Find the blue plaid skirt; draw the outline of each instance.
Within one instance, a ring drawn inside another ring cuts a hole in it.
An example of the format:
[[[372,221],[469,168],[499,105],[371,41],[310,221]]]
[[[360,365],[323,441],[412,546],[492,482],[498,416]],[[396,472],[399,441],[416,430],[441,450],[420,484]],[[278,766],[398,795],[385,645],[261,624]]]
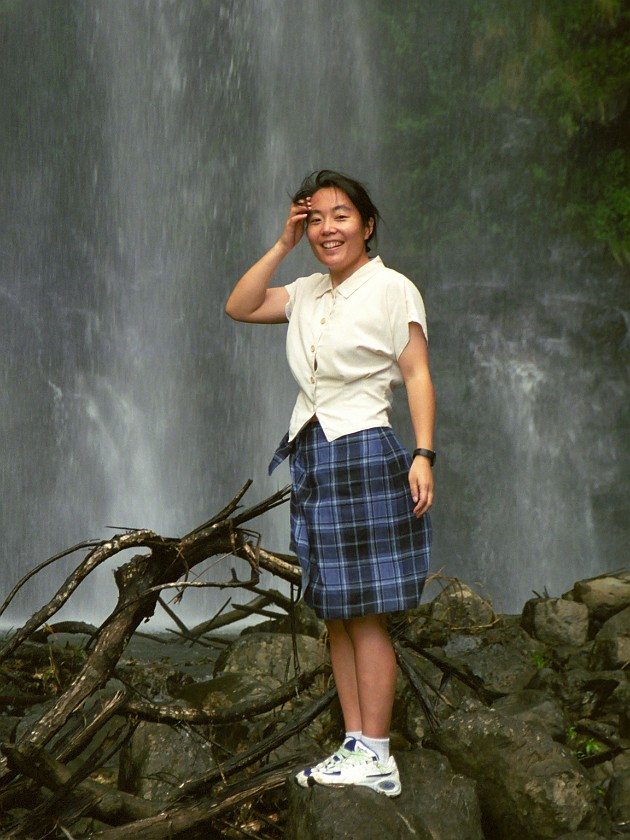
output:
[[[291,550],[296,553],[303,571],[303,598],[321,619],[337,619],[407,610],[419,605],[428,569],[432,531],[429,514],[416,520],[408,483],[408,473],[411,460],[390,427],[375,427],[328,442],[318,422],[309,423],[290,444],[287,435],[280,444],[270,465],[270,472],[289,455],[292,484],[291,509]]]

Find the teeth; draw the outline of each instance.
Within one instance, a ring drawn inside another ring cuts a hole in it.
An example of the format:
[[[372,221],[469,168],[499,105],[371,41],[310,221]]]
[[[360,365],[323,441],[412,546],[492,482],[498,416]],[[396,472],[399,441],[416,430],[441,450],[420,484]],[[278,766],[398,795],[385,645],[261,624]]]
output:
[[[322,247],[326,249],[336,247],[342,244],[341,242],[337,241],[330,241],[322,244]]]

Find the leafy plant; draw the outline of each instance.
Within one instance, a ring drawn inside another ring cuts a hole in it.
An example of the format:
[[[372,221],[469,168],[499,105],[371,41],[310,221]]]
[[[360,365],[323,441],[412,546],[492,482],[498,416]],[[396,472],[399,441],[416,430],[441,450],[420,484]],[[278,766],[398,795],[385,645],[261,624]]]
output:
[[[550,662],[544,652],[540,650],[536,650],[531,652],[531,660],[536,666],[540,670],[549,666]]]
[[[579,760],[599,753],[605,748],[602,743],[592,736],[579,733],[574,726],[569,726],[565,732],[565,743]]]

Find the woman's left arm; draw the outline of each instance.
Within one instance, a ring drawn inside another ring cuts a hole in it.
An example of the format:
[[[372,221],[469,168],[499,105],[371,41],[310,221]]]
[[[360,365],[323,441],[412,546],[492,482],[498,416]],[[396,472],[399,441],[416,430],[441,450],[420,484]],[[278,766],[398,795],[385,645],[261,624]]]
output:
[[[433,450],[433,437],[435,414],[435,403],[434,390],[429,368],[427,343],[422,327],[417,323],[413,322],[409,324],[410,336],[408,343],[398,359],[398,363],[404,380],[412,423],[417,447]],[[413,459],[408,478],[414,506],[414,514],[419,517],[429,510],[433,501],[433,477],[431,463],[427,457],[420,455]]]

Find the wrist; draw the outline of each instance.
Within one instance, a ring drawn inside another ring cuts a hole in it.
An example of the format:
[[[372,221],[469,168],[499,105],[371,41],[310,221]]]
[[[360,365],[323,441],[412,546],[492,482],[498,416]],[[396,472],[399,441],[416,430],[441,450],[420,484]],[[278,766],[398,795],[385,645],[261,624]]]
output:
[[[431,466],[435,463],[436,457],[436,452],[433,450],[421,447],[414,449],[412,457],[415,459],[417,457],[422,457],[428,460]]]
[[[271,249],[271,252],[277,259],[282,260],[292,250],[291,246],[286,244],[282,239],[279,239],[274,245]]]

